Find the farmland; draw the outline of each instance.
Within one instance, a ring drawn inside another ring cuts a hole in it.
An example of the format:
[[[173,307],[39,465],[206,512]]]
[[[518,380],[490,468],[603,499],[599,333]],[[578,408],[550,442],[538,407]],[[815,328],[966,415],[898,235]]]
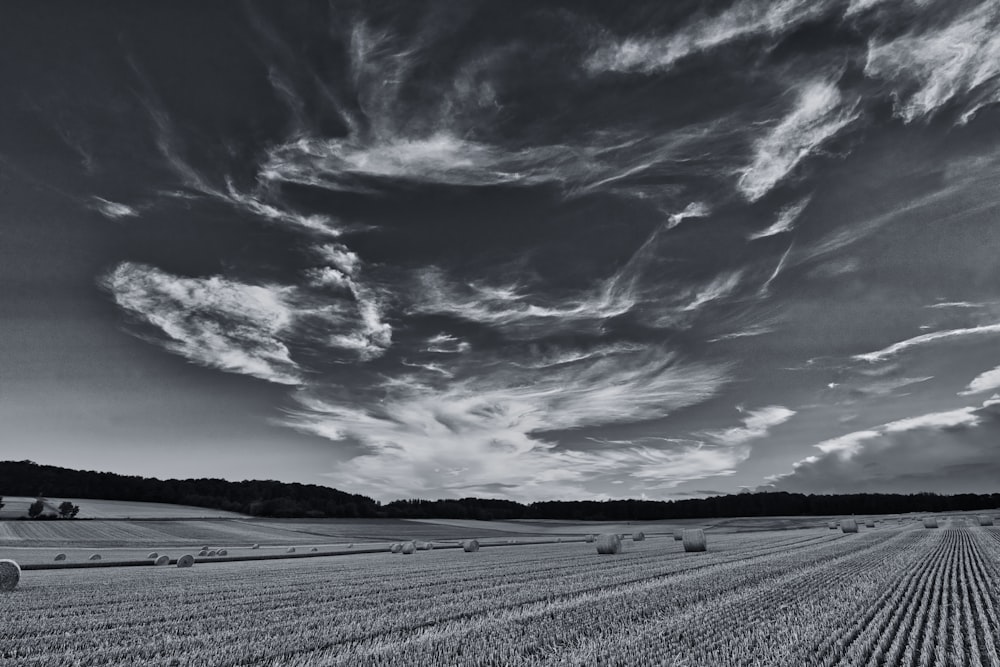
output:
[[[504,665],[508,664],[603,665],[1000,665],[1000,528],[976,526],[960,517],[926,530],[919,521],[886,522],[850,535],[822,527],[777,531],[708,531],[709,551],[689,554],[670,536],[648,528],[645,542],[627,540],[622,554],[599,556],[591,543],[524,538],[519,545],[488,537],[477,554],[442,548],[409,555],[378,553],[290,560],[199,564],[189,569],[143,567],[23,572],[21,586],[1,599],[7,620],[0,628],[1,665],[272,665]],[[450,527],[411,523],[433,533]]]

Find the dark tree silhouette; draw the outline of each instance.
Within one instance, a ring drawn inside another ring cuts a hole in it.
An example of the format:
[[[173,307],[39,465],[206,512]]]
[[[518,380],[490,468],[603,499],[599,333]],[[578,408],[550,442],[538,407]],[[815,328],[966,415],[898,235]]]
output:
[[[28,516],[33,519],[37,518],[41,515],[45,508],[44,500],[38,499],[30,505],[28,511]]]
[[[70,519],[75,518],[79,511],[79,507],[73,504],[69,501],[64,501],[58,506],[59,516],[64,519]]]

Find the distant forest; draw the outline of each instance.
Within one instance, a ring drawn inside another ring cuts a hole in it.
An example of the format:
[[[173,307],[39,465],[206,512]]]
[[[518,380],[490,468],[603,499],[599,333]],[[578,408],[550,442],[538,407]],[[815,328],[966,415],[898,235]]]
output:
[[[217,509],[264,517],[353,518],[440,518],[494,520],[531,519],[630,521],[689,518],[871,514],[976,510],[1000,508],[1000,493],[945,495],[926,493],[906,495],[894,494],[809,495],[781,492],[744,493],[706,498],[665,501],[631,500],[586,501],[549,501],[526,504],[505,500],[470,498],[442,500],[398,500],[384,504],[367,497],[317,485],[263,481],[234,482],[218,479],[163,480],[102,472],[80,471],[23,461],[0,461],[0,495],[59,498],[86,498],[169,503]]]

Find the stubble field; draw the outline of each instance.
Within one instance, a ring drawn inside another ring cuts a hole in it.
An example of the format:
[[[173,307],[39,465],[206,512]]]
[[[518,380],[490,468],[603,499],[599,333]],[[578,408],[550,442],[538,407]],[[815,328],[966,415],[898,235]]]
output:
[[[193,568],[151,567],[25,571],[18,589],[0,597],[4,621],[0,629],[0,665],[88,665],[756,665],[801,667],[805,665],[1000,665],[1000,530],[957,517],[932,530],[915,521],[887,521],[852,535],[823,527],[794,530],[708,533],[708,552],[688,554],[671,535],[650,535],[644,542],[627,539],[621,555],[598,555],[593,544],[575,541],[485,539],[479,553],[439,548],[410,555],[378,553],[258,562],[198,563]]]

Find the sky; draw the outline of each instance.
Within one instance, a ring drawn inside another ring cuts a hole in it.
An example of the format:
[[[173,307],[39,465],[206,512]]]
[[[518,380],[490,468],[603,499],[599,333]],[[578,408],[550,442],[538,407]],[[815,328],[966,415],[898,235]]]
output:
[[[382,500],[479,496],[517,500],[700,497],[749,489],[807,492],[997,492],[1000,466],[1000,5],[990,0],[750,0],[655,2],[412,2],[80,3],[65,1],[0,6],[0,425],[0,458],[159,477],[257,478],[323,484]]]

